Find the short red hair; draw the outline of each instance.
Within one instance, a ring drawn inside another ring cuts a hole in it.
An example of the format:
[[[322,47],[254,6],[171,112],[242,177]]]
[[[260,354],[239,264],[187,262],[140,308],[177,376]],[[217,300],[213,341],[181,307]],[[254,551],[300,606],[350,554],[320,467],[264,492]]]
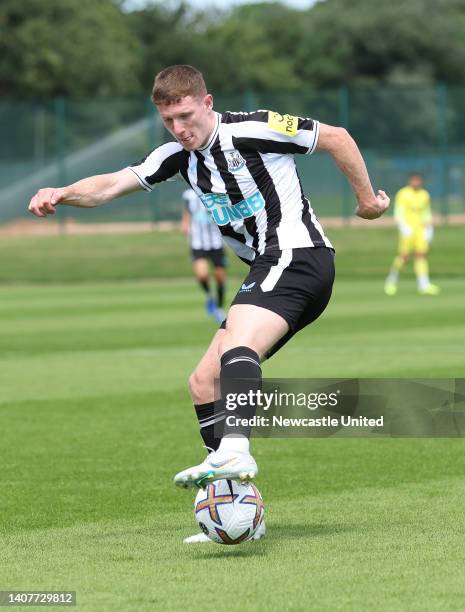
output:
[[[202,73],[194,67],[189,65],[174,65],[166,68],[156,75],[152,91],[152,101],[156,104],[171,104],[186,96],[199,97],[205,96],[207,93],[206,85]]]

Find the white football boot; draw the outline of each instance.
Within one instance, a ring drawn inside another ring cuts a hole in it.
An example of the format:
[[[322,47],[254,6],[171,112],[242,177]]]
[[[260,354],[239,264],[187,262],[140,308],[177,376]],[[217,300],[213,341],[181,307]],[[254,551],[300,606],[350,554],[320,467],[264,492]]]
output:
[[[209,538],[202,532],[191,536],[184,539],[183,542],[187,544],[214,543],[210,538]],[[256,531],[256,532],[248,541],[256,541],[266,536],[266,527],[264,519]]]
[[[187,469],[180,472],[174,477],[174,481],[177,486],[185,488],[193,487],[204,488],[211,482],[222,479],[226,479],[237,480],[241,482],[248,482],[254,479],[258,472],[258,468],[254,459],[250,453],[231,450],[226,450],[218,449],[217,451],[210,453],[202,463]]]

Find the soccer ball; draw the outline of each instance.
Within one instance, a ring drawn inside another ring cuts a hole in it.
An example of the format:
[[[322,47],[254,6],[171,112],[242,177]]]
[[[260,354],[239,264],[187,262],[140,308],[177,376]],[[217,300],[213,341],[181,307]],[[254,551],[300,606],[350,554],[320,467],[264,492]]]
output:
[[[250,539],[255,533],[263,520],[264,514],[264,506],[262,497],[255,485],[241,483],[231,480],[218,480],[208,485],[206,489],[199,491],[194,502],[194,510],[196,519],[202,531],[213,541],[221,544],[234,545]]]

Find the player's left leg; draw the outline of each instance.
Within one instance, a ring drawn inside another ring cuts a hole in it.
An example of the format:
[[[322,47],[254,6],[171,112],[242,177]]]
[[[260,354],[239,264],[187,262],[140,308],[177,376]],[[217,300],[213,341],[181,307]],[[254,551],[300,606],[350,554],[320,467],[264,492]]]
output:
[[[233,302],[226,324],[226,332],[221,341],[221,392],[223,398],[246,397],[250,391],[254,392],[261,388],[261,370],[258,361],[262,361],[281,348],[296,332],[319,316],[328,304],[334,279],[334,252],[326,247],[286,250],[266,257],[254,267]],[[257,403],[250,402],[245,405],[237,401],[232,419],[226,418],[223,437],[217,453],[228,450],[248,452],[250,431],[249,421],[255,414]]]
[[[326,248],[303,249],[277,251],[260,256],[237,294],[229,313],[225,333],[220,342],[221,365],[220,376],[222,401],[240,394],[244,397],[251,397],[261,386],[261,372],[260,361],[283,345],[296,331],[319,315],[328,303],[334,277],[333,252]],[[209,456],[204,463],[180,472],[174,479],[181,486],[203,486],[210,481],[223,478],[246,480],[252,478],[257,472],[256,464],[249,452],[249,420],[254,414],[256,402],[249,401],[244,407],[237,402],[235,414],[225,421],[224,434],[217,452]]]
[[[216,290],[217,296],[216,303],[216,307],[214,315],[218,323],[222,323],[225,318],[224,307],[226,276],[226,268],[227,262],[225,253],[223,248],[211,250],[210,253],[210,260],[214,267],[214,276],[216,284]]]
[[[325,309],[330,299],[332,290],[332,282],[327,283],[326,289],[322,289],[315,294],[315,298],[308,303],[306,308],[293,327],[288,330],[274,345],[267,350],[265,354],[260,355],[262,361],[272,356],[290,340],[294,334],[301,330],[319,317]],[[212,541],[202,532],[183,539],[185,544],[202,544],[209,543]],[[266,526],[264,520],[253,537],[252,542],[261,539],[266,536]],[[224,422],[224,413],[219,416],[220,421],[215,424],[215,426],[211,425],[211,434],[213,437],[213,429],[219,429],[221,436],[223,432],[219,426]],[[207,366],[208,360],[207,358],[198,365],[201,380],[208,376],[208,369],[202,373],[202,363]],[[217,339],[221,346],[224,336],[217,335]],[[211,398],[208,394],[203,396],[205,400]],[[207,390],[206,386],[202,384],[202,389]],[[216,437],[215,444],[218,444],[218,437]],[[328,274],[331,275],[331,270]]]
[[[429,249],[429,245],[424,227],[418,229],[415,235],[415,245],[414,243],[415,253],[414,269],[416,277],[418,292],[423,295],[438,295],[440,292],[440,288],[430,282],[427,255]]]
[[[214,274],[215,280],[217,287],[217,304],[218,308],[223,309],[224,305],[225,290],[226,276],[226,268],[222,265],[218,265],[214,267]]]
[[[295,335],[316,320],[325,310],[330,300],[332,293],[332,286],[329,286],[326,291],[322,291],[318,297],[309,304],[296,323],[294,327],[290,330],[269,349],[263,357],[262,362],[270,358],[274,355]]]
[[[261,387],[261,373],[260,360],[266,353],[289,329],[289,325],[280,315],[259,306],[242,304],[231,306],[225,330],[219,341],[219,353],[221,357],[220,382],[221,396],[224,400],[244,394],[247,398]],[[204,486],[210,482],[221,479],[235,479],[246,481],[253,479],[258,471],[256,463],[249,451],[250,427],[248,423],[253,414],[253,408],[249,405],[239,406],[233,415],[225,415],[223,434],[218,450],[210,454],[203,463],[184,470],[175,476],[175,483],[181,486]]]
[[[426,253],[415,253],[414,267],[417,283],[418,292],[422,295],[438,295],[440,292],[440,288],[436,285],[430,282],[428,261]]]
[[[221,365],[220,376],[221,397],[232,401],[239,397],[255,397],[261,386],[262,373],[260,363],[269,350],[290,330],[289,324],[281,315],[262,307],[249,304],[236,304],[231,307],[226,324],[226,329],[220,344]],[[235,409],[225,421],[223,436],[218,451],[234,451],[248,453],[251,427],[248,423],[255,413],[256,406],[252,399],[244,405],[237,403]]]
[[[189,389],[194,405],[200,428],[200,432],[205,446],[210,453],[217,450],[222,437],[225,417],[225,412],[218,400],[219,394],[218,380],[220,375],[220,360],[219,355],[221,342],[225,333],[225,329],[219,329],[216,333],[206,352],[189,378]],[[185,544],[195,544],[210,543],[211,541],[202,531],[184,539]],[[266,526],[264,520],[250,541],[256,541],[266,536]]]
[[[208,349],[189,378],[189,389],[194,405],[200,428],[200,432],[205,446],[210,453],[217,450],[222,436],[225,417],[225,413],[218,401],[219,397],[219,389],[217,383],[220,372],[220,364],[219,353],[221,341],[225,333],[225,329],[218,329]],[[184,539],[184,543],[191,544],[211,543],[212,541],[202,531]],[[250,541],[258,540],[266,536],[266,527],[264,519],[259,528]]]

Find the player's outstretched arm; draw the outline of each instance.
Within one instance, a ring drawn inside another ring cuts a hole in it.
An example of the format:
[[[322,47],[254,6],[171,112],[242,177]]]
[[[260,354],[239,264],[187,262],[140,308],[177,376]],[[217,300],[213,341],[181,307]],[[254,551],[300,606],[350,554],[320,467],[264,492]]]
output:
[[[356,143],[347,131],[343,128],[335,127],[320,123],[319,137],[316,149],[326,151],[331,154],[340,169],[349,181],[358,203],[356,214],[364,219],[374,219],[380,217],[389,207],[390,199],[384,191],[380,190],[375,195],[364,160]]]
[[[117,172],[89,177],[68,186],[59,188],[54,187],[40,189],[31,199],[28,209],[31,213],[39,217],[44,217],[55,213],[57,205],[67,205],[86,208],[92,208],[106,203],[116,198],[143,189],[132,171],[126,168]]]

